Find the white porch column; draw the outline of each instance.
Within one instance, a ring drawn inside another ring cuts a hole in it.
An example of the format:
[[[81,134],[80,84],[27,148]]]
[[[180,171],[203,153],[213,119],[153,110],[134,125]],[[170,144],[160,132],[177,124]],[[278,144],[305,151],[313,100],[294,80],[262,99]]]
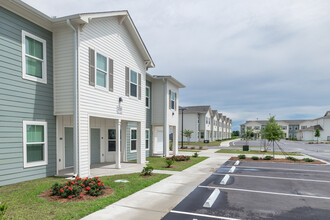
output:
[[[178,128],[177,126],[173,126],[173,153],[174,155],[178,155]]]
[[[123,162],[127,162],[127,121],[122,121],[121,124],[121,148],[122,150],[121,155],[122,153],[121,158]]]
[[[137,163],[140,164],[144,164],[146,162],[145,147],[145,124],[141,122],[137,122]]]
[[[169,126],[166,122],[163,127],[163,156],[168,157],[169,155]]]
[[[120,135],[121,131],[120,133],[121,127],[121,119],[119,119],[117,120],[116,129],[116,167],[117,169],[121,168],[121,149],[120,151],[121,145],[121,139]]]

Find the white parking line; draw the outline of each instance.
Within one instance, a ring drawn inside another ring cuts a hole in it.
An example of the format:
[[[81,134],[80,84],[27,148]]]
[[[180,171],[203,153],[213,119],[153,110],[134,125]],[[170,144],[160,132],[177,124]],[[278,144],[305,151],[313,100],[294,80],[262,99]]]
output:
[[[202,214],[189,212],[185,212],[181,211],[172,210],[169,212],[174,213],[175,213],[187,215],[192,215],[202,217],[204,217],[216,219],[231,220],[238,220],[240,219],[225,217],[217,216]]]
[[[235,188],[226,188],[222,187],[204,186],[197,186],[201,188],[206,188],[213,189],[217,188],[221,190],[241,191],[257,193],[267,194],[278,195],[288,196],[297,197],[312,198],[319,199],[323,199],[330,200],[330,197],[323,197],[307,195],[291,194],[284,193],[280,193],[264,191],[251,190]]]
[[[298,169],[282,168],[264,167],[260,167],[246,166],[242,165],[244,166],[240,166],[240,168],[244,168],[259,169],[265,169],[280,170],[285,170],[300,171],[314,172],[329,173],[330,173],[330,171],[320,170],[310,170]],[[330,170],[330,165],[329,168]]]
[[[245,177],[258,178],[272,179],[289,180],[303,181],[310,182],[315,182],[326,183],[330,183],[330,181],[324,180],[317,180],[307,179],[291,178],[280,177],[264,176],[251,175],[237,174],[231,174],[231,176]],[[212,173],[215,175],[223,175],[225,174],[217,173]]]

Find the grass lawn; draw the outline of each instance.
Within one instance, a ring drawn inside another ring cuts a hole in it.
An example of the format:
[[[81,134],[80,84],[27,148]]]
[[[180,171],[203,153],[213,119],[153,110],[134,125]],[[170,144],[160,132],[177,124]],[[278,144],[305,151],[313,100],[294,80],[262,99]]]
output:
[[[114,193],[110,196],[97,199],[93,201],[60,203],[47,201],[43,198],[37,197],[40,193],[48,189],[56,182],[65,182],[64,178],[51,177],[0,187],[0,202],[7,202],[8,208],[4,217],[7,219],[79,219],[82,217],[99,210],[117,201],[134,193],[159,181],[169,176],[165,174],[153,174],[155,175],[148,178],[140,177],[138,173],[128,174],[100,177],[106,186],[107,185],[114,189]],[[118,179],[125,179],[131,181],[128,183],[114,183]]]
[[[221,149],[215,152],[216,153],[226,153],[243,154],[258,154],[273,155],[273,152],[271,151],[266,152],[262,152],[258,150],[253,150],[245,151],[233,149]],[[296,153],[286,152],[287,155],[299,156],[303,156],[302,154]],[[283,155],[283,153],[279,151],[275,151],[275,155]]]
[[[171,168],[165,168],[166,166],[165,158],[157,157],[148,157],[147,160],[154,169],[159,170],[166,170],[177,171],[181,171],[198,163],[208,158],[209,157],[199,157],[195,158],[193,157],[189,157],[192,159],[189,161],[183,161],[179,162],[175,161]]]
[[[188,150],[182,149],[184,150],[179,149],[179,152],[200,152],[200,150]]]
[[[200,142],[193,142],[187,143],[189,142],[183,142],[184,144],[184,146],[199,146],[197,147],[202,146],[219,146],[221,142],[222,141],[212,141],[208,143]],[[181,142],[180,141],[179,146],[181,146]]]

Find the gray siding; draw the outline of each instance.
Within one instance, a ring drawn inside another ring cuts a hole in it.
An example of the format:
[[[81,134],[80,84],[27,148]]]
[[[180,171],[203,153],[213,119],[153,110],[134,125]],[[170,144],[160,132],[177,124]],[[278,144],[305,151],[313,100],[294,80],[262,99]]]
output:
[[[8,184],[50,176],[54,175],[56,171],[56,129],[55,118],[53,114],[53,62],[52,33],[29,21],[1,7],[0,8],[0,104],[0,186]],[[27,80],[22,78],[22,46],[21,37],[22,29],[47,41],[47,84],[39,83]],[[23,120],[36,121],[47,121],[48,127],[48,165],[29,168],[23,168]]]
[[[133,128],[137,128],[137,123],[135,122],[128,122],[127,125],[126,132],[127,130],[126,135],[127,144],[126,142],[127,149],[127,161],[137,160],[137,152],[132,152],[131,154],[130,149],[130,143],[131,139],[130,134],[130,129]]]
[[[146,81],[146,86],[150,87],[150,106],[149,110],[147,107],[146,112],[146,128],[149,128],[149,149],[151,150],[146,151],[146,155],[147,157],[152,155],[152,132],[151,119],[152,111],[151,107],[152,99],[152,83],[150,81]]]

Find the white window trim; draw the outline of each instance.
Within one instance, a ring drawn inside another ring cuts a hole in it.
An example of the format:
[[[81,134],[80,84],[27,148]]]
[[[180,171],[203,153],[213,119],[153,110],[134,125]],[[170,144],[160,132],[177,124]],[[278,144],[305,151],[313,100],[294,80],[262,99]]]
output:
[[[23,154],[24,164],[24,168],[46,165],[48,164],[48,137],[47,133],[48,129],[47,126],[47,122],[35,121],[23,121]],[[27,133],[26,129],[27,125],[43,125],[44,127],[44,161],[32,162],[28,163],[27,160],[27,142],[26,137],[27,139]]]
[[[133,99],[136,99],[137,100],[139,96],[138,81],[138,72],[129,68],[129,97]],[[131,83],[135,85],[136,85],[137,88],[136,97],[131,95]],[[136,73],[137,77],[137,82],[136,84],[132,82],[131,81],[131,71],[134,71]]]
[[[149,150],[150,148],[150,129],[148,128],[145,130],[148,131],[148,138],[145,138],[145,140],[148,140],[148,146],[145,146],[145,150]]]
[[[40,38],[34,35],[23,30],[22,31],[22,78],[25,79],[33,81],[42,83],[47,84],[47,54],[46,49],[47,45],[46,40]],[[25,55],[26,57],[25,38],[26,36],[38,41],[42,43],[43,45],[43,60],[41,60],[32,56],[28,55],[29,56],[31,57],[39,60],[42,61],[42,78],[35,77],[30,75],[26,74],[26,64]]]
[[[171,110],[176,110],[175,96],[177,96],[175,94],[177,94],[173,91],[171,91]],[[172,108],[172,100],[174,103],[174,108]],[[172,94],[174,94],[174,98],[175,99],[172,99]]]
[[[148,109],[150,109],[150,103],[151,105],[150,99],[151,95],[150,97],[150,91],[151,91],[149,86],[145,86],[147,87],[145,88],[149,90],[149,96],[146,95],[147,98],[148,96],[148,106],[145,107]]]
[[[137,152],[138,144],[137,140],[138,140],[136,136],[136,139],[132,139],[131,136],[132,138],[132,130],[136,130],[136,134],[137,132],[137,128],[130,128],[130,153]],[[131,149],[132,146],[131,145],[132,141],[131,143],[132,140],[136,140],[136,150],[132,150],[132,147]],[[137,135],[138,137],[138,134]]]
[[[96,50],[95,51],[95,55],[94,53],[95,59],[95,74],[94,72],[95,76],[94,75],[95,79],[95,88],[106,91],[110,91],[108,90],[109,86],[109,68],[108,57],[102,53]],[[100,72],[106,73],[106,87],[104,87],[97,85],[97,70],[102,71]],[[97,54],[99,54],[105,57],[106,59],[106,72],[102,70],[97,68]]]

